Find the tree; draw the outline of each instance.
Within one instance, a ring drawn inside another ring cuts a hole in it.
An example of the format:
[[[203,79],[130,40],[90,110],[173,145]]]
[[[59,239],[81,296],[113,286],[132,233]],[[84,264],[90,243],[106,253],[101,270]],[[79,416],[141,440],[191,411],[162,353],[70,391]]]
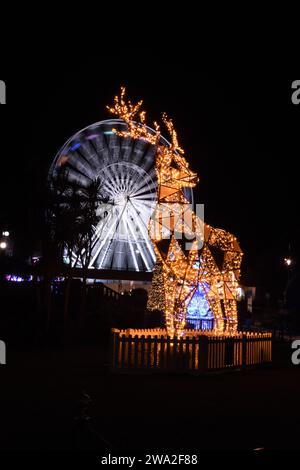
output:
[[[100,219],[97,213],[99,205],[105,202],[105,198],[101,197],[101,187],[99,178],[94,180],[86,187],[82,188],[78,183],[70,181],[68,169],[62,166],[49,182],[48,192],[47,223],[49,229],[51,242],[55,247],[57,256],[60,262],[64,261],[67,268],[66,284],[64,304],[64,321],[68,320],[70,289],[72,277],[72,268],[81,267],[83,274],[82,305],[82,311],[84,314],[86,301],[86,286],[87,270],[91,260],[95,231]]]
[[[79,260],[82,270],[83,278],[82,295],[81,316],[83,317],[86,312],[86,290],[87,270],[89,267],[91,261],[94,242],[94,238],[96,228],[100,220],[100,216],[97,214],[99,205],[105,201],[100,195],[101,184],[99,179],[94,179],[87,188],[81,190],[81,199],[80,212],[78,216],[76,230],[76,240],[74,249],[76,256],[76,261]]]

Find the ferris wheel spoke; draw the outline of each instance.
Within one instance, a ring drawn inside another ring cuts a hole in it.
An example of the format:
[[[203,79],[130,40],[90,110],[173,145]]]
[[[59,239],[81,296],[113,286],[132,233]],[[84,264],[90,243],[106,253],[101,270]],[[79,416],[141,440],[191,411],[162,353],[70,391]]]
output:
[[[104,244],[107,240],[111,233],[114,229],[115,225],[117,225],[123,214],[125,207],[124,207],[123,211],[118,215],[111,225],[111,226],[107,232],[103,240],[100,244],[96,251],[95,255],[94,255],[90,264],[91,267],[93,264],[97,258]]]
[[[149,272],[150,268],[147,260],[143,252],[143,250],[140,250],[140,253],[146,267]],[[137,246],[138,244],[138,243],[136,239],[136,237],[132,229],[130,224],[128,224],[128,228],[132,235],[132,236],[136,243]]]
[[[144,218],[147,219],[150,217],[154,209],[155,205],[155,201],[153,198],[153,201],[149,200],[135,200],[131,198],[131,200],[134,205],[138,210],[143,212],[144,214]]]
[[[134,264],[136,271],[139,271],[139,269],[136,255],[131,242],[129,241],[128,240],[129,247],[131,254]]]
[[[135,189],[130,191],[130,196],[133,198],[145,194],[152,194],[155,192],[152,190],[156,190],[157,185],[155,184],[157,183],[149,183],[151,184],[146,184],[137,188],[133,188]]]
[[[119,187],[125,191],[129,192],[130,188],[130,182],[133,176],[129,165],[125,163],[121,163],[118,168],[119,177],[118,179]]]
[[[145,188],[145,187],[150,189],[156,187],[157,184],[156,183],[151,177],[147,176],[147,177],[140,178],[136,180],[133,180],[130,187],[130,192],[133,196],[137,193],[143,188]]]
[[[110,222],[113,217],[113,213],[111,212],[106,216],[104,221],[99,222],[96,228],[94,236],[97,240],[101,239],[102,234],[106,227],[107,226],[108,226]]]
[[[137,214],[141,220],[142,219],[144,222],[145,226],[147,226],[147,222],[151,214],[151,208],[146,204],[148,203],[144,202],[140,204],[137,203],[137,201],[132,201],[132,199],[130,199],[131,206],[131,210],[134,211],[134,218],[135,218]]]
[[[106,180],[101,180],[101,188],[102,190],[105,195],[109,194],[110,196],[114,196],[115,194],[115,190],[111,185],[110,186]]]
[[[118,192],[122,191],[122,186],[124,183],[124,167],[119,165],[118,165],[113,168],[110,168],[111,173],[110,176],[110,185],[111,183],[117,192]]]
[[[140,230],[144,237],[144,239],[149,250],[151,256],[154,262],[155,262],[156,259],[153,247],[150,243],[149,239],[148,238],[148,230],[146,225],[140,217],[140,215],[130,200],[129,202],[131,203],[132,207],[135,212],[137,216],[135,220]],[[143,225],[144,223],[144,227]]]
[[[137,187],[134,188],[131,193],[133,197],[139,195],[144,192],[150,192],[155,191],[156,193],[157,186],[157,182],[151,179],[147,180],[149,181],[145,181]]]
[[[91,168],[93,173],[93,175],[96,168],[95,163],[95,152],[91,149],[90,144],[88,141],[85,141],[81,146],[79,151],[78,149],[78,153],[83,156],[84,159],[88,164]]]
[[[141,173],[142,177],[143,176],[140,180],[141,185],[143,185],[153,181],[156,180],[156,172],[154,171],[150,171],[147,173],[142,170]],[[133,182],[134,184],[134,181]]]
[[[149,218],[152,214],[155,204],[149,205],[148,205],[146,201],[134,201],[134,203],[130,200],[132,207],[136,214],[138,214],[141,220],[142,220],[145,227],[147,230],[147,226]]]
[[[112,243],[112,238],[107,245],[107,247],[103,250],[103,254],[101,259],[100,259],[98,263],[99,268],[100,270],[103,266],[103,262],[104,264],[105,259],[110,248]]]
[[[109,161],[109,152],[104,136],[100,133],[97,138],[94,141],[94,145],[96,149],[98,157],[99,165],[100,166],[105,166]]]
[[[68,156],[68,165],[69,165],[74,169],[80,173],[84,175],[91,180],[94,179],[94,173],[90,167],[91,166],[87,165],[85,159],[84,161],[78,152],[74,152],[76,153],[70,154]]]
[[[103,262],[106,256],[111,245],[114,243],[115,239],[115,235],[119,227],[122,222],[122,217],[125,211],[126,207],[126,204],[123,209],[120,213],[120,215],[117,219],[116,227],[112,236],[109,242],[107,249],[105,250],[103,255],[99,263],[99,266],[102,267]]]
[[[79,169],[73,162],[68,160],[66,167],[67,169],[68,177],[69,181],[76,180],[80,181],[78,182],[85,181],[86,181],[88,185],[92,179],[86,172],[84,167],[82,165]]]
[[[146,194],[138,196],[135,196],[134,199],[137,200],[142,200],[140,201],[147,200],[154,200],[154,195],[150,193],[151,194]]]
[[[105,181],[106,185],[110,185],[110,186],[114,187],[116,183],[115,182],[115,175],[112,173],[111,168],[110,166],[106,167],[107,168],[102,169],[101,173],[104,173],[99,177]]]
[[[144,196],[147,196],[147,199],[151,198],[150,199],[156,200],[156,192],[152,191],[148,188],[146,188],[138,194],[136,194],[133,196],[132,197],[133,200],[139,200],[143,199]],[[149,195],[149,198],[148,197]]]

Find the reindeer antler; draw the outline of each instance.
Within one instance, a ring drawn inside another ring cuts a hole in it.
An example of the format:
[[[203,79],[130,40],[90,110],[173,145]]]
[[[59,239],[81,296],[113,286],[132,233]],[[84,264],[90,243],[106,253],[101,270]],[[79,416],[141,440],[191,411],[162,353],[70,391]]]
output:
[[[141,108],[143,102],[141,99],[137,104],[133,105],[129,100],[126,104],[125,97],[126,91],[125,87],[121,87],[120,98],[117,94],[114,99],[114,107],[107,106],[107,109],[113,114],[117,115],[127,123],[131,121]],[[142,114],[145,112],[141,113]]]
[[[143,102],[141,99],[137,104],[133,105],[129,99],[126,103],[125,97],[126,91],[125,87],[121,87],[121,92],[120,97],[115,95],[114,102],[114,107],[107,106],[107,108],[111,113],[116,115],[128,125],[128,131],[120,131],[113,129],[116,134],[123,137],[130,137],[136,139],[143,139],[156,146],[160,137],[160,130],[159,126],[155,121],[154,126],[155,130],[154,134],[150,132],[146,124],[146,111],[140,111]],[[135,116],[139,120],[134,121]]]
[[[186,160],[183,155],[185,153],[183,148],[179,146],[177,135],[177,133],[175,130],[174,125],[172,120],[167,117],[166,113],[163,113],[162,118],[163,122],[165,125],[167,129],[170,136],[171,141],[171,145],[166,149],[165,154],[169,156],[172,155],[172,159],[180,166],[182,166],[190,171],[188,162]]]
[[[125,97],[126,91],[125,87],[121,87],[121,91],[120,96],[115,96],[114,101],[114,106],[107,106],[107,108],[112,114],[116,115],[128,125],[127,130],[121,131],[114,129],[113,130],[118,136],[125,137],[130,137],[134,139],[141,139],[145,140],[151,144],[158,146],[161,134],[160,131],[160,127],[157,122],[154,122],[154,133],[146,126],[146,111],[142,111],[141,107],[144,101],[140,100],[137,104],[132,104],[130,100],[126,101]],[[157,154],[157,163],[167,162],[169,164],[174,159],[179,165],[188,169],[189,165],[183,156],[184,155],[184,151],[179,145],[176,131],[172,120],[167,117],[166,112],[162,116],[162,120],[165,125],[170,136],[171,144],[169,145],[160,145]]]
[[[163,122],[165,125],[169,133],[171,139],[172,145],[172,150],[181,154],[184,154],[184,150],[179,146],[178,142],[177,133],[175,130],[174,125],[172,119],[170,119],[168,118],[166,113],[163,113],[162,118]]]

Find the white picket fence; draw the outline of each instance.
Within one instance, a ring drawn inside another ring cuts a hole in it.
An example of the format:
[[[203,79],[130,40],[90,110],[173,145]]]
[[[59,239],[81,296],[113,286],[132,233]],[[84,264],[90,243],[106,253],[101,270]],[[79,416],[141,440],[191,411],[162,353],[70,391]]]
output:
[[[202,331],[192,330],[186,332],[183,338],[172,338],[166,335],[165,330],[158,329],[140,330],[119,330],[113,329],[112,334],[111,357],[111,365],[113,370],[128,371],[148,370],[153,371],[203,371],[242,368],[262,364],[270,363],[272,359],[272,333],[240,333],[230,336],[215,336],[211,333],[203,333]]]

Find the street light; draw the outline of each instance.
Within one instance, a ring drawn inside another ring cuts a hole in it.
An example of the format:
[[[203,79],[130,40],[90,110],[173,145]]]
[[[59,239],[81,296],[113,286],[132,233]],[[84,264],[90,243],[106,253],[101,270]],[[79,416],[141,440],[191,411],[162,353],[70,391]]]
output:
[[[5,242],[0,242],[0,249],[5,250],[7,247],[7,243]]]
[[[2,234],[4,237],[9,237],[10,233],[9,231],[3,231]]]
[[[287,279],[285,289],[283,295],[284,299],[284,303],[285,309],[287,306],[287,294],[289,286],[291,281],[291,277],[293,265],[293,260],[291,257],[287,257],[283,260],[287,270]]]

